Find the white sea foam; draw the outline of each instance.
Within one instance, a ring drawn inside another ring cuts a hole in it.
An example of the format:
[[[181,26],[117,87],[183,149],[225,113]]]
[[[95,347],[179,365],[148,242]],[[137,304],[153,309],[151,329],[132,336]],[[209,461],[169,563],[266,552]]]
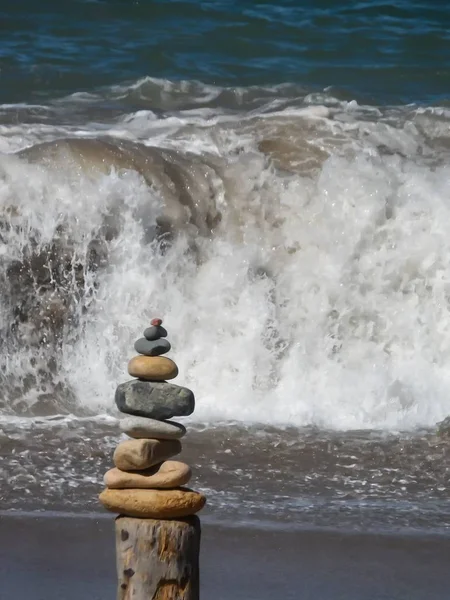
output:
[[[222,212],[222,223],[212,236],[198,237],[189,229],[183,230],[164,253],[148,236],[163,208],[164,199],[137,174],[101,174],[95,179],[67,164],[56,171],[8,157],[0,158],[0,207],[14,227],[2,230],[1,259],[5,270],[12,259],[21,259],[29,236],[39,234],[38,247],[52,241],[59,225],[69,232],[75,260],[85,264],[89,242],[100,232],[106,216],[121,220],[118,235],[108,242],[108,266],[93,274],[86,269],[82,299],[77,309],[77,327],[67,327],[55,378],[70,389],[80,409],[102,414],[111,407],[116,383],[126,380],[126,362],[133,354],[133,343],[153,315],[163,317],[180,371],[177,383],[194,388],[198,400],[194,420],[232,420],[348,429],[361,428],[402,429],[433,425],[450,413],[450,265],[450,207],[447,188],[450,174],[445,147],[433,145],[438,127],[432,114],[422,113],[402,121],[389,111],[383,116],[341,103],[338,108],[293,108],[263,117],[227,115],[209,120],[211,113],[178,114],[168,119],[157,119],[154,112],[142,111],[122,118],[101,132],[177,149],[209,153],[227,161],[213,199]],[[12,152],[41,140],[64,137],[68,130],[49,126],[28,129],[15,125],[0,134],[0,150]],[[23,330],[18,345],[8,347],[7,371],[17,382],[45,365],[45,352],[37,367],[29,363],[36,350],[28,345]],[[18,412],[45,391],[25,384],[20,404],[2,408],[3,412]],[[0,312],[3,328],[8,328],[11,298],[2,294]],[[76,130],[78,138],[96,134],[96,129]],[[188,251],[194,234],[196,255]]]

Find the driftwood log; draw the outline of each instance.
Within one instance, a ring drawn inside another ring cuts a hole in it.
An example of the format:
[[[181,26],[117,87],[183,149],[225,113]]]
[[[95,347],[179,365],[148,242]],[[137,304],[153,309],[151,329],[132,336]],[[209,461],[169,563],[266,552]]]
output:
[[[164,520],[144,519],[120,516],[115,520],[118,585],[117,600],[199,600],[199,559],[201,530],[199,517],[195,516],[174,520]]]

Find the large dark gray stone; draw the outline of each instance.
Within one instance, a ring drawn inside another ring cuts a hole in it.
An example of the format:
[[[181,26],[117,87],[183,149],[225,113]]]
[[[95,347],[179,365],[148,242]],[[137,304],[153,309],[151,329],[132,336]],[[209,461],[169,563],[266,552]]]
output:
[[[151,341],[156,340],[167,337],[168,334],[166,329],[164,327],[160,326],[152,326],[144,330],[144,336],[147,340]]]
[[[156,382],[144,381],[136,379],[121,384],[117,387],[115,397],[116,404],[119,410],[123,413],[128,414],[161,420],[168,419],[175,416],[187,416],[193,413],[195,406],[195,400],[193,392],[187,388],[164,382]]]
[[[143,355],[150,356],[159,356],[169,352],[171,348],[171,344],[167,340],[163,338],[150,341],[145,338],[140,338],[135,342],[134,347],[137,352]]]

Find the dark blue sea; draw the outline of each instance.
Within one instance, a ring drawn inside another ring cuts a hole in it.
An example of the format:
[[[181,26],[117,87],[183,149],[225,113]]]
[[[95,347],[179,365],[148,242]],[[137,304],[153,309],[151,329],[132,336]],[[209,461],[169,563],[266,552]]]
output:
[[[196,394],[196,411],[185,422],[189,430],[182,455],[194,468],[192,486],[208,494],[207,519],[280,527],[449,533],[449,425],[441,425],[450,412],[450,4],[436,1],[270,1],[18,0],[0,5],[0,471],[2,479],[1,511],[102,511],[96,498],[120,436],[113,391],[126,378],[134,343],[154,316],[163,317],[179,372],[176,384],[189,386]]]
[[[450,60],[450,9],[445,2],[426,2],[407,0],[388,2],[377,0],[366,2],[305,1],[259,2],[226,0],[205,2],[144,1],[80,0],[29,2],[19,0],[1,8],[1,48],[0,52],[1,96],[3,102],[34,102],[80,92],[107,92],[109,86],[131,84],[145,77],[173,82],[195,82],[228,88],[288,86],[285,96],[325,90],[339,98],[375,104],[444,104],[448,101]],[[155,91],[148,97],[149,107],[162,104]]]

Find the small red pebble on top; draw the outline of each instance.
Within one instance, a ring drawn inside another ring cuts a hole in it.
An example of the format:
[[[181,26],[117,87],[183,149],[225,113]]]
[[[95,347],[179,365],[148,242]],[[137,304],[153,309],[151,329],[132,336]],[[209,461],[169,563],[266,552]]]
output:
[[[155,318],[151,320],[151,325],[154,326],[161,326],[162,322],[163,322],[162,319],[158,318]]]

